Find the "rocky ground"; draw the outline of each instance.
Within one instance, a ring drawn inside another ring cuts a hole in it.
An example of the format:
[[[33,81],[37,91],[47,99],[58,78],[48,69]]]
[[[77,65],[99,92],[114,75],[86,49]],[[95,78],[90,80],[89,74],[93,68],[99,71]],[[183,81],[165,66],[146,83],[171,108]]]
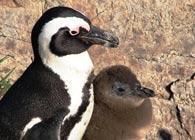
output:
[[[10,77],[13,83],[23,72],[33,59],[30,40],[30,36],[31,30],[35,22],[42,13],[50,7],[57,5],[63,5],[70,6],[83,12],[91,19],[93,23],[113,32],[120,38],[120,47],[116,49],[108,49],[100,46],[96,46],[89,50],[96,67],[96,73],[106,66],[117,64],[122,64],[128,66],[136,74],[138,78],[144,85],[154,89],[158,97],[152,100],[153,106],[154,118],[151,130],[146,137],[147,140],[156,140],[160,136],[165,139],[182,140],[195,140],[195,51],[195,1],[193,0],[130,0],[82,0],[78,1],[70,0],[44,0],[0,0],[0,59],[8,54],[9,58],[0,65],[0,74],[3,75],[15,67],[16,68]]]

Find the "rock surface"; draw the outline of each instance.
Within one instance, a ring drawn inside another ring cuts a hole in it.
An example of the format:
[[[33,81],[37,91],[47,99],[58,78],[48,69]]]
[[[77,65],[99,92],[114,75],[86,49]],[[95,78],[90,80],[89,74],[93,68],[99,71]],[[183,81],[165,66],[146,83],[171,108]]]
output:
[[[96,72],[100,71],[104,67],[116,64],[123,64],[131,68],[141,82],[147,86],[152,88],[156,91],[157,97],[152,100],[154,113],[154,119],[151,130],[146,137],[147,140],[160,139],[166,139],[166,135],[170,134],[171,138],[177,140],[195,140],[195,80],[194,76],[195,72],[195,0],[185,0],[181,1],[177,0],[145,0],[141,1],[137,0],[100,0],[96,1],[84,0],[77,1],[69,0],[43,0],[0,0],[0,59],[8,54],[9,58],[0,65],[0,74],[4,75],[13,68],[16,67],[10,78],[14,82],[32,61],[32,52],[30,40],[30,33],[33,26],[37,19],[44,11],[50,7],[58,5],[63,5],[70,6],[83,12],[91,19],[93,23],[111,31],[120,37],[120,47],[116,49],[108,49],[103,47],[97,46],[90,49],[90,53],[96,67]]]

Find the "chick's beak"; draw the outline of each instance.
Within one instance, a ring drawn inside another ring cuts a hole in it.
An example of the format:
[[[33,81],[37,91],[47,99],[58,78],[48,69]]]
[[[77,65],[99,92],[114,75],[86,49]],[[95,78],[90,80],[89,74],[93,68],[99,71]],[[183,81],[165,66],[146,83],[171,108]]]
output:
[[[137,96],[144,98],[152,97],[156,96],[155,95],[154,91],[148,88],[147,88],[140,86],[135,89],[136,90]]]

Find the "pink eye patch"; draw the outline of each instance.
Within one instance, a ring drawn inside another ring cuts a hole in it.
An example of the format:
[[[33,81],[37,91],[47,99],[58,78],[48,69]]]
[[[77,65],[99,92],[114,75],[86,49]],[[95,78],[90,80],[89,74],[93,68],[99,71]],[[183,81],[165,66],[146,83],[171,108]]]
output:
[[[90,27],[86,25],[83,25],[76,27],[72,29],[71,29],[69,33],[73,36],[77,35],[78,33],[79,35],[80,29],[81,28],[82,28],[89,32],[90,31]]]

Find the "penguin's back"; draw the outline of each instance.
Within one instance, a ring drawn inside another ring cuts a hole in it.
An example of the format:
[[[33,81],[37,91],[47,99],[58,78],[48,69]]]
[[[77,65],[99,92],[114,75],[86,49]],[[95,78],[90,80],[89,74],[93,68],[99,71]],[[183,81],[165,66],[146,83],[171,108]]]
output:
[[[60,108],[68,106],[70,104],[70,100],[68,95],[65,89],[65,84],[59,78],[59,76],[54,73],[49,69],[42,65],[34,61],[27,69],[24,73],[17,81],[8,91],[3,98],[0,103],[0,123],[1,127],[2,131],[4,131],[2,128],[6,128],[10,131],[17,135],[21,132],[25,125],[34,117],[39,117],[43,119],[48,118],[56,108]],[[0,136],[4,134],[0,132]],[[18,137],[20,136],[15,136]]]

